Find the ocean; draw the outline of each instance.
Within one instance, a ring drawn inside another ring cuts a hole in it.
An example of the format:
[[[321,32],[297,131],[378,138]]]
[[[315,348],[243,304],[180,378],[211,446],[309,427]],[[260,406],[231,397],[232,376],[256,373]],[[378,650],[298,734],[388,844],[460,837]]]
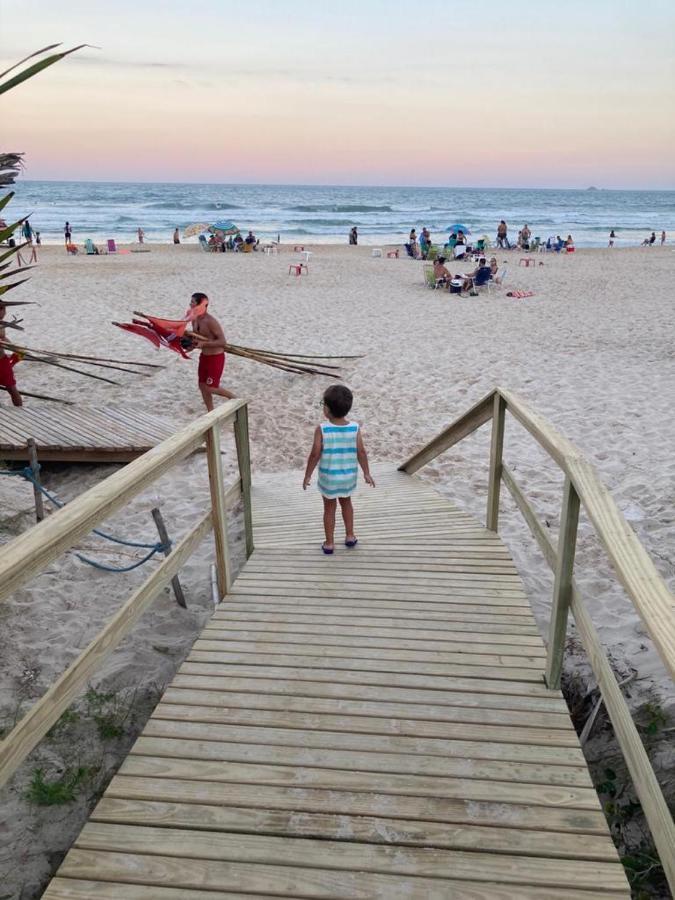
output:
[[[345,243],[351,226],[357,225],[360,243],[371,245],[404,242],[411,228],[428,227],[437,242],[455,222],[466,225],[475,237],[485,233],[494,238],[500,218],[508,223],[511,241],[525,222],[533,234],[544,240],[550,235],[572,235],[578,247],[606,246],[610,228],[617,232],[616,246],[636,246],[652,231],[666,230],[671,240],[675,235],[675,191],[431,188],[95,182],[41,182],[20,179],[14,187],[17,196],[3,213],[7,219],[31,213],[31,221],[45,243],[62,242],[64,221],[70,221],[75,242],[113,238],[120,242],[133,242],[137,227],[142,227],[149,242],[170,242],[175,226],[181,229],[193,223],[232,219],[243,232],[251,229],[261,238],[281,237],[284,242]]]

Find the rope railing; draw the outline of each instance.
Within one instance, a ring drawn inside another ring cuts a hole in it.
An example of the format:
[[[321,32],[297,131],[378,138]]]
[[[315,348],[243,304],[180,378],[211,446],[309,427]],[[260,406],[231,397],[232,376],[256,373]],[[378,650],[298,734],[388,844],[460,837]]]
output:
[[[579,512],[585,510],[621,583],[642,620],[669,673],[675,678],[675,599],[594,469],[572,443],[512,392],[498,388],[486,396],[429,442],[399,468],[410,475],[492,419],[486,527],[498,532],[500,485],[505,484],[555,574],[546,665],[546,683],[551,690],[560,688],[568,614],[571,610],[648,823],[670,887],[675,895],[675,825],[632,717],[573,577]],[[506,415],[507,411],[523,426],[558,465],[565,475],[558,545],[554,546],[521,489],[502,459]]]

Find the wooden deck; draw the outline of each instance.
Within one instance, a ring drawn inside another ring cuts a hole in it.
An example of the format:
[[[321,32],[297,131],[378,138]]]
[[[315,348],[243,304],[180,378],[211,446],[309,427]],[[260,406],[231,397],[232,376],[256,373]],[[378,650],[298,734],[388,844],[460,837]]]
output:
[[[360,493],[356,518],[361,542],[353,552],[340,547],[333,558],[320,555],[320,500],[297,489],[259,488],[254,494],[256,550],[201,635],[44,895],[49,900],[122,897],[131,900],[251,900],[274,897],[403,900],[533,900],[537,898],[628,898],[630,894],[562,696],[543,686],[544,648],[515,568],[501,540],[415,478],[393,472],[380,474],[376,490]]]
[[[28,407],[17,408],[2,406],[0,410],[0,460],[29,460],[25,442],[32,437],[36,442],[39,461],[80,462],[129,462],[171,435],[175,429],[172,424],[152,415],[119,409],[103,408],[32,405]]]

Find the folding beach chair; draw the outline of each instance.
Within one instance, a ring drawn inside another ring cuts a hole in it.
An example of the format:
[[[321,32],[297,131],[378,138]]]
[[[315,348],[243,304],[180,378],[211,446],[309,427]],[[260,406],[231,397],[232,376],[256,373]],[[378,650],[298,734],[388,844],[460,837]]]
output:
[[[114,253],[118,252],[117,251],[116,243],[114,239],[107,239],[107,249],[109,254]]]

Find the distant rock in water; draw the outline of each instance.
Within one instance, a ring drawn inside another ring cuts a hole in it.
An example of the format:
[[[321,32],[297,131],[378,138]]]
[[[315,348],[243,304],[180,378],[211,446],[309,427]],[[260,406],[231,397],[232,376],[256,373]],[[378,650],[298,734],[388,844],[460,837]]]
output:
[[[596,187],[594,186],[590,186],[585,190],[590,191],[596,191],[600,190]]]

